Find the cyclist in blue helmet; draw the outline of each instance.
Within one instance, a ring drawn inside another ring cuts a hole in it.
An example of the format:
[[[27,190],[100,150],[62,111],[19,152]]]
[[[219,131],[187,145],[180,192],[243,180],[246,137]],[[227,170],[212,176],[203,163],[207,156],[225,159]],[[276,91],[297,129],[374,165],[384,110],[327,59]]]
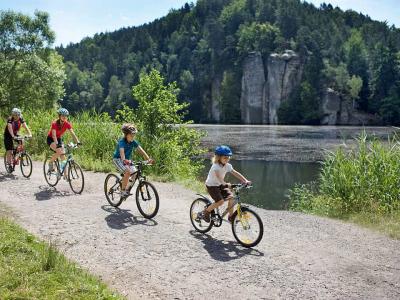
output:
[[[230,208],[228,214],[229,214],[228,219],[232,223],[233,207],[233,195],[230,188],[231,184],[224,181],[226,173],[230,173],[244,184],[251,184],[251,182],[245,178],[242,174],[235,170],[229,162],[230,159],[233,154],[230,148],[225,145],[220,145],[215,149],[214,156],[212,160],[212,165],[210,169],[205,183],[208,192],[215,202],[199,214],[199,217],[204,219],[206,222],[210,222],[210,215],[212,211],[223,204],[227,199]]]

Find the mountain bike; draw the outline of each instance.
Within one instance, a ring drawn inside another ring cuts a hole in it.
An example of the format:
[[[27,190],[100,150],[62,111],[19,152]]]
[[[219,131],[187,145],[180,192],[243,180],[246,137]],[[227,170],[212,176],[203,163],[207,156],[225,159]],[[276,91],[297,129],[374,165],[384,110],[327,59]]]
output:
[[[261,240],[263,236],[263,224],[261,219],[256,212],[241,203],[239,194],[242,189],[249,189],[253,186],[242,184],[232,184],[231,187],[234,192],[233,206],[237,205],[232,217],[233,221],[231,224],[233,234],[236,240],[244,247],[248,248],[256,246]],[[190,219],[193,226],[198,232],[205,233],[211,230],[213,226],[218,227],[222,226],[223,219],[227,214],[230,207],[227,207],[225,211],[221,214],[219,208],[218,208],[211,212],[210,217],[210,222],[208,223],[198,216],[202,212],[213,202],[208,198],[200,194],[196,194],[201,197],[194,200],[190,208]]]
[[[61,161],[58,159],[54,162],[53,166],[53,170],[49,170],[49,165],[50,155],[48,155],[44,162],[43,167],[44,176],[47,183],[52,187],[56,186],[59,181],[62,177],[68,182],[70,186],[72,191],[76,194],[81,194],[84,188],[84,175],[82,169],[78,163],[74,160],[73,155],[73,150],[78,148],[77,144],[70,143],[65,146],[65,153],[63,154],[67,156],[66,161]]]
[[[11,163],[8,163],[7,159],[7,155],[4,156],[4,161],[5,167],[7,172],[10,173],[14,172],[17,165],[19,164],[20,166],[21,172],[24,177],[28,178],[31,176],[32,172],[32,160],[30,156],[27,152],[24,145],[24,141],[32,137],[28,136],[16,136],[13,140],[18,142],[18,144],[16,148],[15,146],[12,152],[12,158]]]
[[[130,192],[137,180],[138,183],[135,194],[136,202],[139,211],[144,218],[151,219],[157,215],[159,208],[159,196],[157,191],[153,184],[147,181],[146,176],[143,175],[143,170],[144,166],[151,165],[148,160],[135,163],[132,163],[138,170],[130,176],[127,189],[126,189],[129,193],[128,198],[131,194]],[[106,198],[110,205],[114,207],[119,207],[121,204],[127,197],[121,197],[122,183],[123,173],[118,176],[113,173],[107,174],[104,184],[104,190]]]

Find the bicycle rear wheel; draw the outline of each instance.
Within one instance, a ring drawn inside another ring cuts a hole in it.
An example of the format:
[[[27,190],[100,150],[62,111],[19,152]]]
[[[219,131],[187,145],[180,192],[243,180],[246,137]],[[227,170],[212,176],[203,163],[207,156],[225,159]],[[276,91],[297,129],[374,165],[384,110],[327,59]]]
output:
[[[4,153],[4,167],[6,168],[6,172],[10,174],[14,171],[14,169],[12,165],[7,162],[7,153]]]
[[[148,219],[155,217],[158,212],[159,208],[159,198],[158,193],[155,187],[149,182],[145,181],[141,181],[138,186],[136,190],[136,202],[138,209],[142,216]]]
[[[122,197],[121,199],[121,194],[122,184],[120,179],[117,175],[113,174],[108,174],[105,180],[104,185],[104,189],[105,195],[107,200],[111,206],[116,207],[120,206],[123,201]]]
[[[192,225],[195,229],[197,231],[203,233],[210,231],[213,226],[213,222],[211,220],[208,224],[207,222],[203,220],[198,218],[199,213],[204,211],[210,203],[204,199],[203,198],[199,198],[195,200],[194,200],[190,208],[190,218]]]
[[[75,194],[81,194],[84,188],[84,175],[82,170],[79,164],[74,161],[70,161],[68,167],[68,178],[69,184],[72,190]]]
[[[53,170],[51,172],[49,169],[48,163],[50,159],[49,157],[45,159],[43,166],[43,170],[45,179],[48,184],[53,187],[56,186],[60,178],[60,176],[58,170],[58,161],[56,161],[52,164],[54,164]]]
[[[257,245],[261,240],[263,236],[263,224],[260,217],[252,210],[246,207],[241,207],[241,212],[240,217],[237,211],[235,211],[233,220],[232,227],[233,234],[236,240],[243,246],[247,248],[253,247]]]
[[[29,154],[25,153],[21,155],[20,160],[20,167],[22,175],[26,178],[28,178],[31,176],[32,172],[32,160]]]

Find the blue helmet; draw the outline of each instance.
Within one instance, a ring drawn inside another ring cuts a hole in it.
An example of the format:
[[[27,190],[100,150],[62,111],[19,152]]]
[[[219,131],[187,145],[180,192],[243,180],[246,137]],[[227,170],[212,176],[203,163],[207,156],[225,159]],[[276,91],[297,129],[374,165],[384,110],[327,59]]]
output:
[[[215,152],[216,155],[225,156],[232,156],[233,154],[231,150],[228,146],[224,145],[219,145],[221,146],[216,147]]]
[[[67,116],[69,115],[69,111],[68,110],[64,108],[60,108],[58,111],[59,116],[60,115]]]

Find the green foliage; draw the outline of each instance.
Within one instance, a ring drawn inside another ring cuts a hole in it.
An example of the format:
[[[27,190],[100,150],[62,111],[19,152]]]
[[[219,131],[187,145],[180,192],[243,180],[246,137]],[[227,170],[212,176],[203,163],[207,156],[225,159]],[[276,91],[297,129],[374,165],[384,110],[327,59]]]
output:
[[[238,45],[237,47],[240,54],[246,55],[250,52],[255,51],[260,51],[266,58],[276,47],[276,39],[280,36],[280,32],[279,28],[268,23],[263,23],[253,22],[249,24],[241,24],[237,33],[238,37]]]
[[[130,92],[131,86],[139,83],[139,73],[157,69],[170,82],[177,81],[181,88],[178,97],[179,101],[190,103],[186,117],[198,122],[209,122],[209,96],[213,81],[227,72],[232,74],[232,85],[242,76],[242,61],[249,51],[261,50],[265,67],[271,52],[281,52],[287,49],[295,50],[305,63],[302,81],[310,84],[316,97],[311,102],[315,103],[328,86],[342,93],[345,99],[351,98],[348,83],[353,76],[362,78],[362,87],[355,107],[368,112],[379,114],[386,120],[392,120],[391,116],[386,117],[380,114],[386,113],[387,97],[399,74],[396,56],[400,49],[400,31],[382,22],[373,21],[368,17],[353,11],[345,11],[323,3],[319,9],[306,1],[290,0],[263,1],[259,0],[200,0],[192,5],[186,5],[153,22],[138,27],[126,28],[110,33],[102,33],[83,40],[79,43],[57,48],[67,62],[74,63],[73,72],[68,71],[65,102],[67,107],[75,111],[89,107],[115,115],[116,110],[121,108],[122,101],[134,109],[137,105]],[[298,111],[289,118],[297,123],[309,123],[312,118],[302,119],[307,113],[301,110],[309,104],[292,102]],[[235,105],[236,97],[230,97],[232,103],[225,102],[224,109]],[[237,86],[225,87],[226,91],[235,90]],[[283,106],[282,111],[290,112],[290,108]],[[86,80],[74,80],[81,75]],[[75,67],[84,74],[79,75]],[[225,118],[223,122],[231,122]],[[315,115],[315,109],[310,114]]]
[[[97,278],[89,274],[74,263],[68,260],[50,244],[39,241],[33,236],[12,222],[4,218],[0,217],[0,237],[1,241],[0,248],[0,294],[3,299],[113,299],[123,299],[122,297],[112,292]]]
[[[119,110],[116,118],[121,121],[134,121],[139,127],[141,132],[139,141],[145,149],[157,162],[152,169],[155,174],[165,176],[169,179],[190,178],[194,178],[201,167],[201,163],[198,157],[203,151],[200,146],[200,140],[202,133],[184,126],[189,123],[184,121],[185,110],[189,104],[179,104],[177,99],[178,89],[176,83],[164,84],[164,79],[157,70],[152,70],[149,74],[142,74],[139,84],[133,87],[133,96],[138,101],[138,105],[137,109],[133,110],[126,106]]]
[[[400,212],[400,178],[398,174],[400,170],[400,143],[395,139],[387,145],[373,138],[371,142],[364,133],[359,137],[357,149],[345,150],[341,148],[334,152],[328,154],[322,165],[320,178],[313,189],[308,186],[295,187],[289,194],[292,210],[308,211],[328,216],[339,217],[348,217],[354,214],[363,213],[373,213],[381,215],[396,213]]]
[[[1,39],[0,48],[0,109],[8,110],[14,106],[30,108],[34,102],[38,107],[52,107],[55,103],[64,93],[63,83],[65,79],[64,66],[62,61],[62,57],[50,48],[54,40],[54,33],[49,26],[49,17],[47,13],[36,11],[33,18],[23,14],[10,11],[1,11],[0,16],[0,35]]]
[[[235,76],[235,73],[231,71],[225,71],[223,77],[221,85],[221,104],[222,118],[222,122],[227,123],[233,124],[241,122],[240,101],[241,91],[241,80]]]

